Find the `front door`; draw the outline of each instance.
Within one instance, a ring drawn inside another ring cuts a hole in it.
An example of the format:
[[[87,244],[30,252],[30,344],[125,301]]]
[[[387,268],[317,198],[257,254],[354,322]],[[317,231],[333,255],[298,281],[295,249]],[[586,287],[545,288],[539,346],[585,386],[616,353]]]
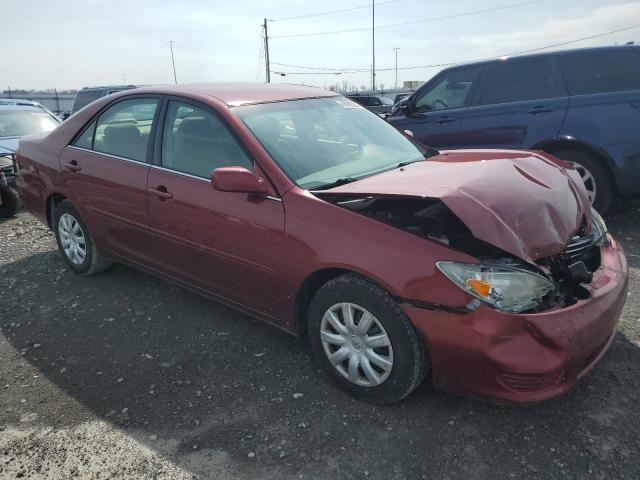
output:
[[[154,239],[151,247],[158,260],[157,264],[165,273],[191,285],[251,308],[268,316],[284,294],[277,280],[284,260],[284,211],[282,202],[276,197],[263,198],[241,193],[222,192],[213,189],[210,178],[213,169],[225,166],[242,166],[261,174],[259,169],[221,118],[213,110],[201,105],[175,99],[167,103],[160,148],[156,157],[157,166],[151,168],[148,178],[149,220]]]
[[[426,145],[438,148],[458,147],[462,142],[460,135],[461,122],[474,92],[482,67],[474,66],[453,69],[443,72],[418,90],[409,101],[411,105],[405,114],[389,118],[388,121],[400,130],[410,130],[415,138]]]
[[[496,62],[488,65],[480,84],[477,98],[468,109],[462,123],[460,134],[462,142],[459,146],[485,148],[529,148],[542,141],[556,138],[566,116],[569,100],[555,57],[547,56]]]
[[[71,145],[64,149],[60,158],[60,165],[64,181],[71,196],[71,200],[79,211],[98,247],[106,251],[120,255],[132,260],[148,260],[147,184],[149,147],[159,101],[156,95],[117,101],[90,123]]]

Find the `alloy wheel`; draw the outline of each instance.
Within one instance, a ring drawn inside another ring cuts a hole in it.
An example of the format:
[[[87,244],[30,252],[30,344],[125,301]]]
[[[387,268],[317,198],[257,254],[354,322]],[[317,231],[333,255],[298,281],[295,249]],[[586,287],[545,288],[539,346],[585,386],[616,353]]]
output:
[[[64,213],[60,218],[58,224],[58,231],[61,245],[66,256],[74,265],[81,265],[87,257],[87,247],[84,233],[77,219],[68,213]]]
[[[581,177],[586,188],[589,200],[592,205],[594,204],[596,198],[597,188],[595,178],[591,172],[586,168],[582,165],[578,163],[574,163],[574,166]]]
[[[393,350],[389,336],[380,322],[374,315],[364,308],[354,303],[338,303],[329,308],[323,316],[320,329],[321,342],[325,353],[329,361],[339,374],[354,384],[366,387],[378,386],[388,379],[393,367]]]

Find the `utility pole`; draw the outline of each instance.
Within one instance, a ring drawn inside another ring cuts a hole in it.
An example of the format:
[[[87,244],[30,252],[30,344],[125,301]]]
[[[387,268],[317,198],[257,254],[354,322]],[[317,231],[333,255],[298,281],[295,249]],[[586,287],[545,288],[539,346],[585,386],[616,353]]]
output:
[[[266,83],[270,83],[270,65],[269,54],[268,35],[267,24],[267,20],[265,17],[263,26],[264,30],[264,38],[265,46],[264,44],[265,54],[265,58],[266,78]]]
[[[397,90],[398,86],[398,53],[399,47],[395,47],[394,49],[395,53],[395,87]]]
[[[175,64],[173,46],[175,41],[171,40],[170,43],[171,56],[173,69],[174,83],[177,84],[177,80]]]
[[[375,68],[375,0],[372,0],[372,91],[375,92],[376,90],[376,84],[375,79],[376,75]]]

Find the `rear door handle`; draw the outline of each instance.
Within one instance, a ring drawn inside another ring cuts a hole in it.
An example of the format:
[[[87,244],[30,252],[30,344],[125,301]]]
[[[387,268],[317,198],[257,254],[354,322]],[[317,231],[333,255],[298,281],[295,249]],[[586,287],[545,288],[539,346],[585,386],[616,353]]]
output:
[[[173,198],[173,195],[169,192],[167,191],[166,187],[162,186],[158,186],[157,188],[148,188],[149,193],[150,193],[158,197],[162,200],[171,199]]]
[[[527,111],[527,113],[536,115],[534,114],[549,112],[553,111],[553,109],[542,106],[537,106]]]
[[[66,162],[62,165],[68,170],[72,172],[77,172],[81,170],[81,168],[77,163],[75,160],[70,160],[72,161]]]
[[[632,107],[640,109],[640,101],[635,101],[637,102],[631,102],[631,105]]]

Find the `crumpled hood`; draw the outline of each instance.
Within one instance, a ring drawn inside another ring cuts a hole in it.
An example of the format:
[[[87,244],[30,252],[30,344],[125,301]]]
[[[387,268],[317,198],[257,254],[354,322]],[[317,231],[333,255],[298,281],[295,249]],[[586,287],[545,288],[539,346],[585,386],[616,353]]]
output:
[[[365,196],[403,196],[440,199],[470,230],[475,237],[530,262],[562,251],[584,223],[590,224],[590,205],[585,188],[578,174],[571,165],[540,152],[493,150],[459,150],[446,152],[426,160],[331,189],[326,193]]]

